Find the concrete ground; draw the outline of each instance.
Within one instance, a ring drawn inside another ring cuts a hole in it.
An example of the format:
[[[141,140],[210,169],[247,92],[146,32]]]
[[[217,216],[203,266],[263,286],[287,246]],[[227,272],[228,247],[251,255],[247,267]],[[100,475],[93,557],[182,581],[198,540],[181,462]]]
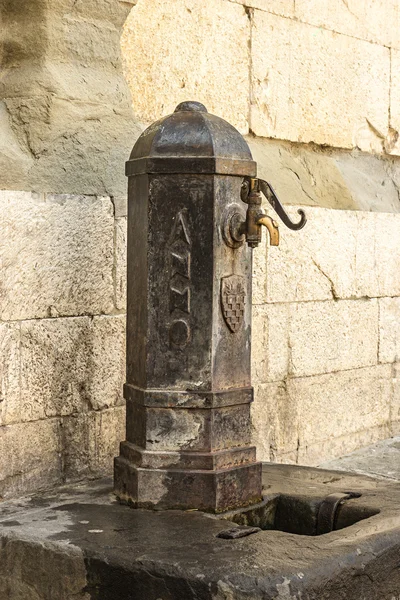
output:
[[[400,481],[400,436],[396,436],[358,450],[350,454],[337,459],[322,463],[319,467],[324,469],[346,471],[364,475],[368,475],[378,479],[393,481]]]

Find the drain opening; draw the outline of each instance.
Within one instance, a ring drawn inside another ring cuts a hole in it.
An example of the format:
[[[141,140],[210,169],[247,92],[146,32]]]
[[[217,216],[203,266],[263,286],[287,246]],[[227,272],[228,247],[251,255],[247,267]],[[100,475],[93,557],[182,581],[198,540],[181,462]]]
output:
[[[272,498],[266,499],[262,505],[229,516],[229,520],[246,527],[260,530],[275,530],[293,534],[309,536],[318,536],[348,527],[360,521],[379,514],[380,510],[357,502],[362,494],[353,492],[344,492],[331,494],[324,497],[314,497],[298,495],[280,494]],[[225,535],[226,539],[233,539],[229,535]]]

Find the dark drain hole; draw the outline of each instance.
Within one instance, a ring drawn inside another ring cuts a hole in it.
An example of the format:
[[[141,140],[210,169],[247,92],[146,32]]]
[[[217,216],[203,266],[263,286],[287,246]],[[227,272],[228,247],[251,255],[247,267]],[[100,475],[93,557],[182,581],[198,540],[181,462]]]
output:
[[[379,514],[380,510],[361,504],[358,500],[362,494],[350,492],[332,494],[325,497],[316,497],[282,494],[268,500],[264,504],[229,517],[230,520],[244,527],[238,535],[228,534],[228,530],[218,537],[229,539],[249,535],[259,530],[276,530],[297,535],[316,536],[321,535],[348,527],[360,521]],[[251,532],[245,533],[246,528],[253,528]]]

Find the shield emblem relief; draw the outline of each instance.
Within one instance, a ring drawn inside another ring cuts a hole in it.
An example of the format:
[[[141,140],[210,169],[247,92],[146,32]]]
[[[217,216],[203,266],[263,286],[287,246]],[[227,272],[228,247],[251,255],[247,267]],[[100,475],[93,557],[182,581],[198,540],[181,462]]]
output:
[[[221,281],[221,302],[224,319],[229,329],[234,333],[238,331],[243,321],[246,297],[245,281],[243,276],[232,275],[227,277],[223,277]]]

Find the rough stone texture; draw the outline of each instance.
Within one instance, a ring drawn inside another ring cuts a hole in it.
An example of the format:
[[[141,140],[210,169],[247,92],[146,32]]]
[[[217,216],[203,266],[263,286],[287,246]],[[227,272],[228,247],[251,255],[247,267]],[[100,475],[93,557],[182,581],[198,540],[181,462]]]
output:
[[[258,175],[273,185],[282,203],[289,204],[307,205],[347,210],[393,212],[400,212],[399,190],[400,182],[400,162],[394,158],[371,155],[357,150],[349,151],[328,149],[302,144],[295,144],[279,140],[265,139],[248,135],[247,139],[254,157],[258,164]]]
[[[47,195],[19,192],[0,192],[0,252],[1,268],[0,279],[1,319],[10,320],[76,314],[110,312],[113,307],[113,222],[112,205],[109,198],[60,195]]]
[[[390,107],[390,137],[386,146],[386,151],[392,154],[400,155],[400,144],[399,140],[400,122],[400,51],[392,49],[391,52],[391,84]]]
[[[51,319],[22,322],[21,327],[21,420],[34,420],[104,409],[122,403],[122,388],[124,379],[125,355],[125,317],[114,317]]]
[[[400,47],[400,12],[398,0],[346,0],[331,0],[327,2],[321,2],[317,0],[296,0],[296,17],[304,22],[366,40],[385,46]]]
[[[366,445],[389,434],[393,394],[391,376],[391,365],[381,365],[375,367],[345,371],[310,377],[290,379],[285,382],[265,384],[256,387],[255,401],[253,408],[254,441],[257,445],[259,459],[312,465],[334,456],[340,456],[362,445]]]
[[[128,88],[122,74],[119,43],[120,30],[132,5],[114,0],[92,0],[88,1],[56,0],[50,3],[38,0],[36,2],[2,3],[0,10],[1,29],[0,42],[0,62],[2,73],[0,83],[1,115],[1,187],[56,192],[104,194],[122,194],[125,189],[123,163],[139,130],[133,118]]]
[[[56,418],[29,423],[18,423],[0,427],[0,497],[11,497],[44,487],[48,487],[61,482],[61,448],[60,421]]]
[[[400,264],[400,251],[398,241],[398,232],[400,224],[400,216],[393,214],[379,214],[351,211],[337,211],[314,208],[307,208],[308,222],[305,228],[299,232],[293,232],[282,228],[281,244],[278,248],[268,248],[265,262],[265,255],[261,252],[255,264],[255,272],[260,279],[257,283],[254,299],[255,303],[272,302],[294,302],[315,300],[361,298],[400,295],[400,276],[396,265]],[[295,208],[287,208],[294,219],[297,213]]]
[[[127,264],[126,260],[127,248],[127,222],[126,218],[117,218],[115,225],[115,305],[117,309],[124,310],[126,309],[126,276]]]
[[[388,133],[388,115],[390,72],[390,52],[387,48],[259,11],[255,11],[252,38],[252,84],[251,129],[257,135],[304,142],[312,142],[350,148],[357,146],[364,150],[376,149],[376,137],[381,147]]]
[[[254,8],[262,10],[287,17],[294,17],[295,13],[295,0],[229,0],[249,7]]]
[[[250,35],[250,23],[243,6],[223,0],[211,0],[205,3],[201,0],[176,0],[172,3],[166,3],[162,0],[139,0],[131,12],[126,23],[122,40],[125,74],[131,90],[135,116],[141,121],[148,123],[172,112],[178,103],[192,98],[205,104],[209,111],[226,119],[244,133],[248,131],[249,89],[249,68],[248,43]]]
[[[290,322],[289,345],[291,350],[290,365],[291,373],[295,376],[304,376],[367,366],[371,366],[377,363],[378,347],[378,304],[376,299],[371,300],[307,303],[292,304],[290,315]]]
[[[286,304],[271,304],[267,305],[257,305],[253,307],[252,328],[252,378],[255,383],[263,383],[283,380],[287,375],[289,371],[290,350],[288,342],[289,338],[289,318],[290,306]]]
[[[263,471],[265,504],[246,514],[228,513],[222,518],[213,518],[201,512],[133,510],[112,500],[108,481],[62,487],[31,497],[2,503],[0,515],[0,592],[12,600],[74,600],[78,599],[125,600],[184,600],[273,600],[279,598],[290,600],[361,600],[392,600],[399,597],[399,485],[392,481],[383,481],[350,473],[293,466],[265,465]],[[316,531],[321,503],[327,496],[344,490],[358,492],[360,497],[345,501],[338,510],[339,524],[348,526],[325,535],[309,537]],[[220,533],[233,530],[253,534],[225,540]],[[251,523],[258,523],[263,529],[248,529]]]
[[[78,414],[64,418],[62,424],[62,429],[64,469],[64,475],[68,481],[86,477],[99,477],[110,474],[112,470],[114,457],[118,455],[120,442],[125,438],[125,406],[120,406],[101,411]]]
[[[13,422],[17,422],[21,420],[20,400],[20,330],[19,324],[13,323],[2,323],[0,326],[0,427]]]
[[[383,363],[390,363],[400,361],[400,297],[393,298],[381,298],[379,301],[379,327],[380,331],[379,348],[379,361]]]

